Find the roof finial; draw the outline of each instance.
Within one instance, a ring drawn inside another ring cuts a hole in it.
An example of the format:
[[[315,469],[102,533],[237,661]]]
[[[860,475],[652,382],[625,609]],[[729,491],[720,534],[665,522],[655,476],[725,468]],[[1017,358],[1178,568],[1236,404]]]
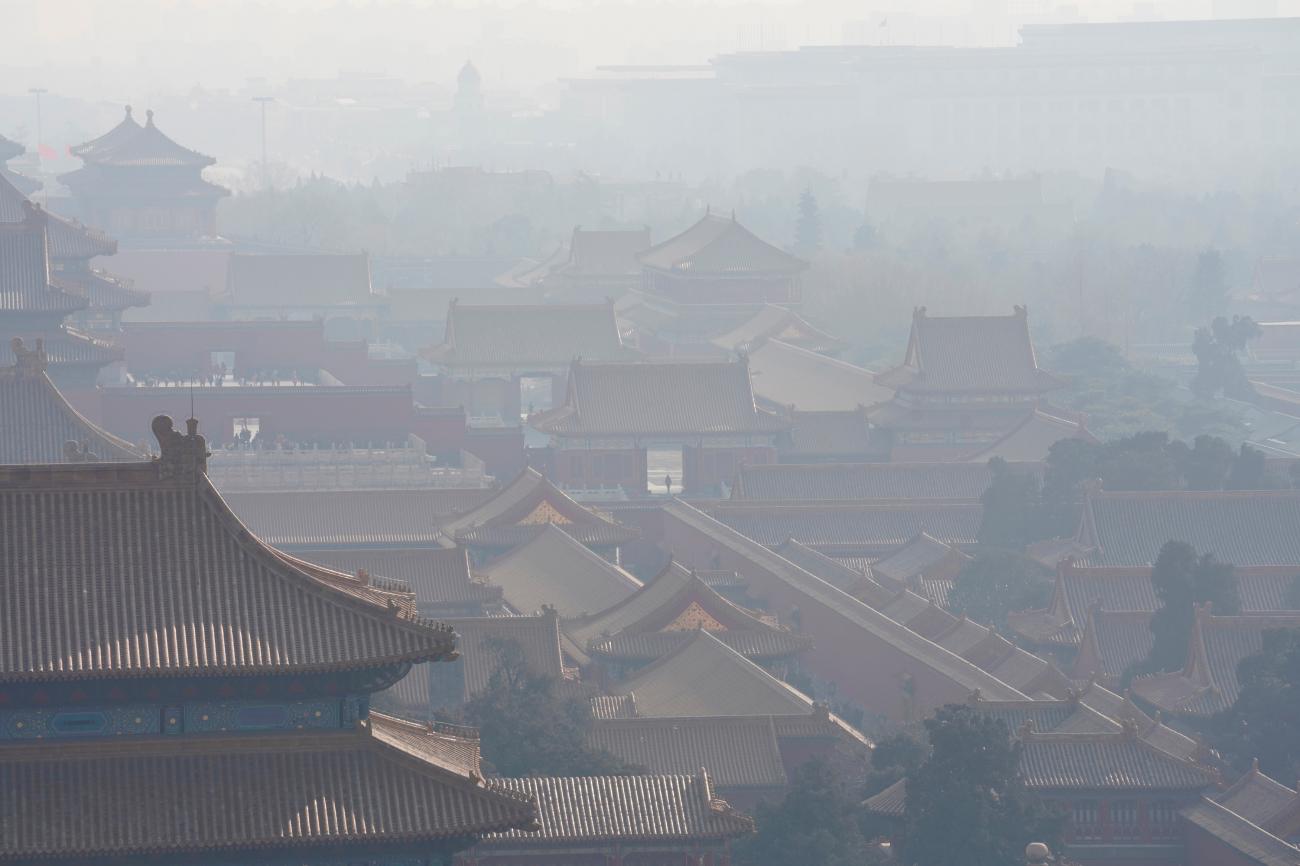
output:
[[[129,119],[132,115],[132,107],[129,103],[125,107],[125,117]]]
[[[147,109],[146,114],[146,125],[152,127],[154,124],[153,120],[154,116],[154,111],[151,109]]]
[[[14,368],[18,377],[39,376],[45,372],[48,360],[43,345],[43,339],[37,338],[34,349],[26,349],[24,342],[21,337],[14,337],[11,341],[11,347],[15,360]]]
[[[195,481],[206,472],[207,459],[210,455],[206,445],[206,440],[198,431],[199,421],[192,417],[186,421],[187,431],[184,435],[176,430],[172,418],[166,415],[159,415],[152,420],[151,428],[159,444],[160,456],[154,460],[158,464],[160,477],[164,479],[189,480]]]

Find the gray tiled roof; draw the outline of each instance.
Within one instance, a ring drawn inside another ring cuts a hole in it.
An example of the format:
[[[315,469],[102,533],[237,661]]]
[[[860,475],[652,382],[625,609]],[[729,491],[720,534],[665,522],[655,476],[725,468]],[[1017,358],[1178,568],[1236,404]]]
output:
[[[878,501],[864,503],[840,502],[819,503],[771,504],[755,502],[723,502],[702,507],[710,516],[762,544],[775,547],[792,538],[825,552],[838,547],[884,552],[900,546],[923,532],[945,542],[962,545],[975,544],[983,509],[978,501],[943,500],[929,501]]]
[[[702,219],[681,233],[644,251],[637,257],[643,265],[667,271],[691,274],[726,274],[732,276],[749,272],[792,274],[806,269],[808,264],[760,239],[733,219],[707,213]]]
[[[145,456],[142,450],[98,428],[74,409],[42,371],[34,369],[29,371],[18,367],[0,367],[0,432],[0,464],[41,464],[65,462],[67,442],[83,443],[96,459],[109,461],[140,460]]]
[[[371,575],[398,580],[409,586],[414,593],[418,607],[435,607],[500,602],[500,590],[471,578],[466,551],[462,548],[427,548],[363,549],[307,549],[294,551],[296,556],[345,573],[354,574],[363,569]]]
[[[476,368],[515,368],[562,369],[578,358],[592,361],[621,359],[631,354],[622,344],[612,304],[515,306],[511,305],[467,305],[453,302],[448,309],[444,341],[425,352],[425,357],[435,364],[467,371]]]
[[[321,845],[404,844],[467,836],[527,825],[536,815],[531,798],[488,786],[447,747],[444,736],[373,712],[367,727],[330,733],[321,731],[161,738],[89,738],[46,744],[27,742],[0,745],[0,785],[7,793],[0,801],[0,860],[138,858],[146,855],[188,859],[199,853]]]
[[[663,718],[597,720],[588,737],[589,745],[609,752],[627,762],[658,774],[686,774],[704,768],[717,785],[725,788],[748,787],[783,787],[787,781],[772,720],[768,717],[703,719]]]
[[[488,835],[473,851],[486,855],[498,848],[526,845],[534,841],[580,843],[587,842],[670,842],[681,844],[697,840],[734,838],[754,831],[753,821],[716,798],[708,775],[698,772],[693,775],[636,775],[581,777],[536,777],[490,780],[491,787],[533,797],[537,803],[540,827],[536,830],[516,830]]]
[[[811,500],[980,499],[990,485],[992,474],[987,464],[965,463],[830,463],[750,465],[740,468],[731,499]],[[1024,464],[1011,467],[1041,478],[1042,464]]]
[[[619,567],[607,561],[555,525],[547,525],[532,538],[482,568],[480,574],[491,583],[500,587],[507,602],[520,613],[533,613],[548,605],[554,607],[562,618],[571,618],[602,611],[629,597],[641,587],[641,582]]]
[[[1117,733],[1080,734],[1034,733],[1021,737],[1020,775],[1028,787],[1040,790],[1102,790],[1197,791],[1207,789],[1215,783],[1212,771],[1176,759],[1156,749],[1134,735],[1122,731]]]
[[[155,462],[0,468],[0,611],[26,611],[0,629],[0,680],[17,681],[123,677],[232,676],[355,669],[442,658],[453,649],[451,632],[419,619],[394,592],[326,569],[296,566],[246,532],[204,476],[177,481],[163,474],[170,464],[166,458]],[[58,600],[78,598],[75,609]]]
[[[805,412],[850,411],[879,404],[893,398],[894,391],[878,383],[874,373],[846,362],[771,338],[752,349],[748,356],[754,392],[760,399],[783,410],[791,408]]]

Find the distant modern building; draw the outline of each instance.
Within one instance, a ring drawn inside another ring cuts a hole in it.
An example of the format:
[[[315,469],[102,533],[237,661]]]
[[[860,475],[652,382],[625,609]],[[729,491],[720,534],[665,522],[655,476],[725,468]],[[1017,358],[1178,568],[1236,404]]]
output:
[[[70,190],[78,219],[130,242],[191,240],[216,236],[216,201],[229,192],[203,179],[202,170],[215,163],[215,159],[179,145],[155,127],[153,110],[148,111],[143,127],[133,118],[131,106],[126,106],[124,120],[106,133],[71,149],[71,153],[84,161],[83,167],[59,177]]]

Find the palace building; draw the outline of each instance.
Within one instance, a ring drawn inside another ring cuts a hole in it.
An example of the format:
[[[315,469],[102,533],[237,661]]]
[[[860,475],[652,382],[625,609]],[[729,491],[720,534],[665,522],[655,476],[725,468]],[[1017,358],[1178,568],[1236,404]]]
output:
[[[229,192],[203,179],[202,170],[215,163],[215,159],[179,145],[155,126],[153,110],[147,112],[144,126],[133,118],[131,106],[126,106],[124,119],[107,133],[70,149],[73,155],[83,160],[84,166],[59,178],[70,189],[78,218],[116,237],[132,241],[194,239],[216,236],[215,210],[217,200]]]
[[[287,557],[251,534],[232,514],[205,476],[208,447],[193,418],[182,433],[161,416],[152,423],[160,456],[147,462],[0,467],[0,610],[26,612],[7,625],[0,646],[0,815],[0,860],[54,863],[116,862],[154,858],[173,863],[277,863],[309,856],[319,861],[430,863],[488,833],[535,826],[533,799],[485,784],[478,765],[477,742],[464,732],[405,722],[370,711],[370,695],[402,678],[413,664],[456,658],[454,631],[419,617],[406,586],[336,572]]]

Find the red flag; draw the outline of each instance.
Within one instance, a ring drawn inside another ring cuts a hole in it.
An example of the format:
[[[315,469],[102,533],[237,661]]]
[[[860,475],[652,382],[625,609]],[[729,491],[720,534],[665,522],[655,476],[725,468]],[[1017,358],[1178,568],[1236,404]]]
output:
[[[57,158],[58,154],[56,150],[47,144],[42,143],[38,145],[38,153],[41,159],[46,160],[46,159],[51,160]]]

